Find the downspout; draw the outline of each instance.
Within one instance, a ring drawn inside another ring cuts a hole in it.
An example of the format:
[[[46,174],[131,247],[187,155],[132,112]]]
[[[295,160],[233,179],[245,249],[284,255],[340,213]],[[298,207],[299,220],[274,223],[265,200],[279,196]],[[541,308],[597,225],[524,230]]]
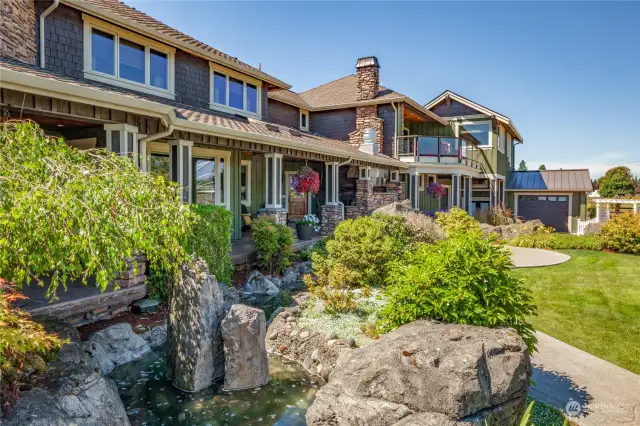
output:
[[[341,221],[344,221],[345,217],[345,207],[343,203],[338,199],[337,203],[341,206]],[[344,165],[350,164],[352,161],[352,157],[349,157],[345,162],[341,163],[338,164],[337,169],[339,170],[340,167]]]
[[[155,134],[149,135],[143,138],[138,141],[140,143],[145,143],[157,140],[168,136],[172,134],[174,130],[174,126],[170,116],[166,114],[164,114],[161,119],[161,121],[167,128],[167,130]]]
[[[45,68],[45,18],[59,6],[59,0],[55,0],[40,16],[40,67]]]

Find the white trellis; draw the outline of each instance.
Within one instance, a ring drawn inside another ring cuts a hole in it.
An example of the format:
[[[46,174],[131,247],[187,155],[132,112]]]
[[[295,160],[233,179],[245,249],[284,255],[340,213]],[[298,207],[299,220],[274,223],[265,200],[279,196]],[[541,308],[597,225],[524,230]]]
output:
[[[640,211],[640,199],[630,199],[608,198],[599,198],[591,200],[596,203],[596,216],[594,219],[583,221],[578,219],[578,234],[582,235],[587,225],[591,223],[603,223],[609,220],[611,216],[611,205],[631,205],[633,208],[633,213],[637,215]]]

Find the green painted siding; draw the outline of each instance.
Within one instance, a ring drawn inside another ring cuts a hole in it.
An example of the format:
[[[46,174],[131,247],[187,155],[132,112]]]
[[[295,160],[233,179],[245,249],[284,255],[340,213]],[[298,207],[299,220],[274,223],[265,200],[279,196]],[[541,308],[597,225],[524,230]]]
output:
[[[405,125],[409,130],[410,135],[430,136],[434,136],[451,137],[455,136],[453,130],[450,126],[444,126],[438,123],[405,123]]]
[[[232,238],[235,239],[240,239],[242,236],[242,221],[241,214],[240,191],[240,151],[234,150],[231,153],[231,163],[228,171],[230,175],[230,188],[231,194],[227,195],[230,197],[230,208],[233,214],[233,220],[232,227],[233,225]]]

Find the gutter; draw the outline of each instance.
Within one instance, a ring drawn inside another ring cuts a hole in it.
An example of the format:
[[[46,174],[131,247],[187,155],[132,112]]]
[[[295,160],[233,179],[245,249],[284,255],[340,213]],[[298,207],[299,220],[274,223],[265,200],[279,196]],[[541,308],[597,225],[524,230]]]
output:
[[[171,135],[174,130],[174,126],[173,121],[171,115],[166,114],[162,116],[161,121],[167,128],[167,130],[155,134],[149,135],[139,140],[139,143],[145,143],[154,141]],[[173,115],[175,118],[175,113]]]
[[[45,55],[46,51],[45,46],[45,18],[59,6],[60,0],[55,0],[45,11],[41,13],[40,18],[40,67],[45,69]]]

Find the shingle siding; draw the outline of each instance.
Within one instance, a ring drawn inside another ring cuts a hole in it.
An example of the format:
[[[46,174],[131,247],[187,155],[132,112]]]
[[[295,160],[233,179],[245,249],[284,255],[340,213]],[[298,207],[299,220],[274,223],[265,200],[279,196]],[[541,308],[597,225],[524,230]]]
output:
[[[389,103],[385,105],[379,105],[378,107],[377,114],[379,118],[384,120],[383,127],[383,154],[391,156],[394,154],[394,150],[395,122],[395,111]]]
[[[188,105],[200,108],[209,108],[210,96],[209,97],[210,79],[210,70],[208,61],[189,54],[182,51],[177,51],[175,57],[175,83],[176,101]]]
[[[268,121],[279,124],[296,129],[299,127],[299,108],[269,98]]]
[[[312,112],[310,114],[310,131],[329,138],[344,140],[348,140],[350,133],[356,130],[356,108],[349,108],[347,109]]]
[[[83,78],[83,24],[81,11],[60,4],[54,11],[45,18],[45,57],[46,69],[76,78]],[[40,15],[51,3],[36,1],[35,39],[39,58],[41,45],[39,38]]]

